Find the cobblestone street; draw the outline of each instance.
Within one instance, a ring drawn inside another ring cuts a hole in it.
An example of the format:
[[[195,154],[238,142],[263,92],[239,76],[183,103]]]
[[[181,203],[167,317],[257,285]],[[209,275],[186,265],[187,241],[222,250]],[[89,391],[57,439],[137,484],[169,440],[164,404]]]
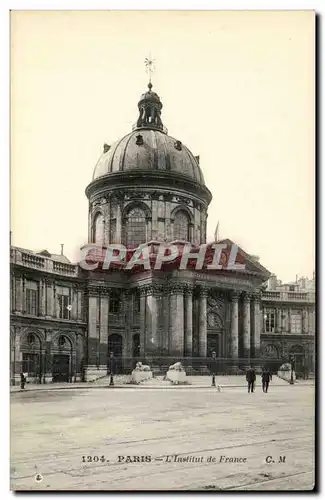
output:
[[[290,490],[313,489],[314,479],[314,386],[271,386],[269,394],[264,394],[260,388],[253,394],[247,394],[244,387],[227,388],[220,393],[211,388],[151,390],[136,388],[52,390],[17,392],[11,395],[11,488],[15,490],[201,490],[209,489],[236,490]],[[41,480],[36,482],[37,473]]]

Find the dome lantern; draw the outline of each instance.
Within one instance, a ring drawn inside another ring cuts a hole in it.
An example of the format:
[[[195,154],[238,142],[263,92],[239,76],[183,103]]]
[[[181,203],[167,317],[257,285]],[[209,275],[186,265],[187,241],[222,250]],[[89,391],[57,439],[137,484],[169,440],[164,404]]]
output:
[[[163,131],[163,133],[167,133],[167,130],[164,126],[161,119],[161,110],[163,106],[159,97],[156,93],[152,91],[153,84],[149,81],[148,87],[148,91],[141,95],[138,105],[139,113],[139,117],[135,126],[134,125],[134,129],[144,128]]]

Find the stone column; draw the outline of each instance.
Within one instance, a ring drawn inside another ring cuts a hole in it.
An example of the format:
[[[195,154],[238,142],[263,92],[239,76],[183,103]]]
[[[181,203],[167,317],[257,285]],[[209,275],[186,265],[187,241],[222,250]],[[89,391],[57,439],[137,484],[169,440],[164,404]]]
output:
[[[184,353],[185,357],[192,357],[193,341],[193,288],[189,286],[185,290],[185,340]]]
[[[244,358],[250,360],[250,332],[251,328],[250,319],[250,302],[251,298],[249,294],[244,294],[243,303],[243,345],[244,353],[243,351]]]
[[[22,299],[23,295],[22,286],[22,276],[16,275],[15,278],[15,292],[16,290],[15,297],[15,309],[17,313],[21,314],[22,312]]]
[[[289,307],[288,312],[288,333],[291,333],[291,310]]]
[[[83,293],[80,291],[78,291],[77,294],[78,294],[77,305],[77,320],[79,321],[83,321]]]
[[[168,288],[165,288],[163,292],[162,306],[163,308],[163,331],[162,346],[168,353],[169,351],[169,336],[170,314],[170,299],[169,292]]]
[[[237,360],[238,358],[238,303],[239,293],[237,292],[233,292],[231,298],[232,302],[231,319],[231,358]]]
[[[40,282],[39,293],[40,294],[39,301],[40,305],[39,310],[39,315],[41,316],[45,316],[46,310],[46,284],[44,279],[43,278]]]
[[[277,318],[276,331],[277,333],[281,333],[282,331],[282,309],[280,308],[278,309],[277,310]]]
[[[151,236],[149,232],[149,238],[147,239],[151,239],[153,240],[157,239],[158,233],[158,200],[159,196],[152,194],[151,199],[152,197],[152,212],[151,210],[152,216],[151,234]]]
[[[307,335],[308,333],[308,310],[305,308],[304,307],[302,318],[302,330],[303,334]]]
[[[78,305],[77,303],[78,295],[78,291],[77,286],[72,286],[71,293],[71,304],[72,308],[70,314],[72,316],[70,316],[72,320],[77,320],[77,309]]]
[[[88,365],[96,365],[98,361],[99,341],[99,329],[97,329],[97,306],[98,290],[95,288],[90,288],[89,286],[88,291]]]
[[[173,196],[169,194],[165,194],[167,195],[164,195],[165,207],[165,237],[169,242],[172,238],[171,223],[170,217],[171,213],[171,202],[173,198]]]
[[[17,386],[20,381],[20,374],[23,368],[22,363],[21,342],[21,338],[22,336],[21,331],[21,327],[15,327],[14,346],[14,351],[15,349],[14,356],[15,361],[14,364],[14,375],[15,383]]]
[[[15,276],[13,273],[11,276],[11,312],[17,311],[16,310],[16,291]]]
[[[131,368],[130,359],[128,359],[132,357],[132,352],[133,342],[131,326],[132,324],[132,318],[134,317],[133,308],[133,295],[131,290],[124,290],[124,299],[125,331],[125,340],[126,340],[123,344],[123,357],[126,358],[125,361],[126,365]]]
[[[149,286],[146,301],[146,329],[147,333],[146,346],[146,352],[151,351],[151,352],[155,351],[159,347],[158,342],[158,333],[157,322],[158,318],[157,297],[157,289],[153,286]]]
[[[51,284],[52,288],[52,302],[51,300],[52,307],[52,311],[51,315],[56,318],[57,316],[57,306],[56,293],[56,289],[55,282],[54,282]]]
[[[260,317],[261,313],[260,302],[261,298],[261,294],[259,293],[255,293],[253,299],[254,320],[253,337],[253,354],[256,359],[260,358],[260,345],[261,325],[261,319]]]
[[[145,354],[146,329],[146,289],[144,288],[140,288],[140,355],[142,358]]]
[[[169,352],[171,356],[184,357],[184,297],[183,299],[184,287],[181,285],[176,283],[170,287],[170,318],[171,322],[170,335]]]
[[[207,357],[207,299],[208,291],[205,287],[200,287],[199,298],[199,357]]]
[[[122,214],[121,203],[117,203],[116,208],[116,239],[115,243],[120,244],[121,244],[122,240]]]
[[[100,312],[101,310],[100,319],[100,342],[99,351],[100,365],[104,365],[108,363],[107,357],[108,355],[108,315],[109,305],[108,290],[104,289],[105,290],[101,290],[100,301]]]
[[[23,314],[26,313],[26,300],[25,283],[25,276],[22,276],[21,291],[22,289],[21,296],[21,310]]]

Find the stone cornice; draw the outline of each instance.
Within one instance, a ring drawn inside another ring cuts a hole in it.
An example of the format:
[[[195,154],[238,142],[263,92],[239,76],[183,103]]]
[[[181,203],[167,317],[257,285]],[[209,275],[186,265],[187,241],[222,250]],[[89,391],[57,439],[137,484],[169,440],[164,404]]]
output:
[[[203,202],[207,206],[211,202],[212,196],[208,188],[194,181],[191,177],[177,173],[156,170],[151,171],[145,170],[140,170],[124,172],[116,172],[105,175],[96,179],[89,184],[86,189],[86,196],[91,199],[96,193],[100,196],[104,196],[108,185],[112,188],[116,188],[124,191],[135,186],[139,186],[141,190],[157,188],[164,188],[170,191],[171,179],[173,182],[173,187],[177,190],[181,190],[186,198],[192,194]]]

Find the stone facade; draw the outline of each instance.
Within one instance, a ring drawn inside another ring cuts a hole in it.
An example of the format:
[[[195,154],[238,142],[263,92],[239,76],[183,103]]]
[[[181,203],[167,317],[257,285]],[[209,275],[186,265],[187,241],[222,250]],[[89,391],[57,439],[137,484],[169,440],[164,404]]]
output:
[[[134,360],[167,356],[175,361],[182,358],[207,361],[215,351],[217,359],[228,359],[227,369],[238,365],[261,364],[263,360],[281,363],[293,352],[308,362],[311,370],[314,364],[315,302],[303,295],[272,296],[261,288],[271,275],[256,259],[239,249],[245,268],[228,271],[223,268],[215,271],[189,269],[182,271],[173,266],[164,271],[146,270],[134,271],[103,269],[86,270],[78,264],[71,264],[65,257],[11,247],[11,381],[18,382],[21,371],[28,373],[29,380],[41,383],[64,380],[74,382],[104,376],[111,367],[110,352],[114,353],[114,370],[121,372],[134,368]],[[89,201],[88,240],[104,247],[110,244],[122,244],[131,249],[145,243],[154,251],[159,242],[171,242],[196,248],[206,241],[207,211],[212,195],[205,185],[199,161],[180,141],[169,136],[160,119],[161,104],[158,96],[149,89],[141,98],[139,105],[140,116],[134,131],[111,147],[105,144],[103,154],[96,166],[92,182],[85,190]]]

